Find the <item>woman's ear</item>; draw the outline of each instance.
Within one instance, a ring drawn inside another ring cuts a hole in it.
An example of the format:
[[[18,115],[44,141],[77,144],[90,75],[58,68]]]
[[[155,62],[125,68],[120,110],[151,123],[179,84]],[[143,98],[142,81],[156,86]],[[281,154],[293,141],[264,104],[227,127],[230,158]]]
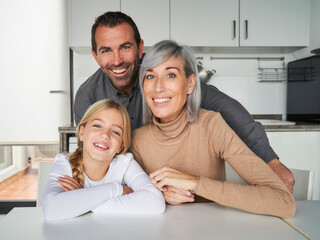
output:
[[[188,79],[188,87],[187,94],[191,94],[193,92],[196,82],[197,78],[196,80],[196,74],[192,74]]]
[[[83,141],[84,127],[82,124],[79,129],[79,137],[80,141]]]

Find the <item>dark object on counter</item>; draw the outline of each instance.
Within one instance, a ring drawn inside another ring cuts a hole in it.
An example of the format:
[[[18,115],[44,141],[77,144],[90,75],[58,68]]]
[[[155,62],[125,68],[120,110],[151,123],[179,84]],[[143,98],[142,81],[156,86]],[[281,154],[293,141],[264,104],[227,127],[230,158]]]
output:
[[[205,69],[202,67],[202,62],[199,61],[197,65],[200,81],[206,83],[209,81],[212,76],[212,75],[216,73],[216,72],[213,68],[211,71],[207,70],[203,70]]]
[[[320,55],[320,48],[316,49],[315,49],[310,52],[317,55]]]
[[[320,123],[320,55],[315,55],[310,57],[309,57],[290,62],[288,64],[288,72],[287,95],[287,121],[304,122],[311,122]]]

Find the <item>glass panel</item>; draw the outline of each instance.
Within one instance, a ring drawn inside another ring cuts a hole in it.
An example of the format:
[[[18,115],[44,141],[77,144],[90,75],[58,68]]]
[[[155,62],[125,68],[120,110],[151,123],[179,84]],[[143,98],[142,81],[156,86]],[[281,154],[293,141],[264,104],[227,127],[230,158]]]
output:
[[[0,146],[0,166],[6,164],[6,167],[13,165],[13,167],[9,170],[14,172],[10,174],[6,173],[7,176],[0,182],[0,200],[7,201],[32,200],[37,200],[38,172],[38,167],[39,163],[44,161],[46,162],[53,161],[55,156],[59,151],[59,144],[51,144],[49,145],[18,146]]]
[[[0,171],[12,165],[12,150],[11,146],[0,146]]]

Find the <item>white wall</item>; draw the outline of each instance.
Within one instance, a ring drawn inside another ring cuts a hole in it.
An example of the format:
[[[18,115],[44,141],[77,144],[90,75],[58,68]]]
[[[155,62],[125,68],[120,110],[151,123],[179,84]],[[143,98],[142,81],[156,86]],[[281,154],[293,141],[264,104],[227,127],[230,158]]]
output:
[[[202,63],[204,68],[207,70],[215,69],[216,72],[208,83],[217,87],[222,91],[237,100],[246,107],[247,110],[252,114],[286,114],[286,82],[282,82],[264,83],[258,82],[259,65],[257,60],[211,60],[210,57],[285,57],[285,63],[296,59],[290,54],[271,53],[257,54],[216,54],[214,49],[212,53],[207,52],[212,50],[194,49],[195,57],[203,57]],[[88,52],[74,53],[74,86],[75,90],[93,73],[99,68],[92,55]],[[261,61],[261,67],[274,67],[278,68],[282,67],[283,61]]]
[[[0,107],[1,111],[0,130],[0,142],[53,141],[59,141],[58,127],[70,123],[69,90],[69,70],[67,28],[67,1],[63,0],[0,0],[0,28],[1,32],[0,45],[1,50],[0,61],[1,70],[0,91]],[[51,89],[61,91],[63,93],[50,93]]]

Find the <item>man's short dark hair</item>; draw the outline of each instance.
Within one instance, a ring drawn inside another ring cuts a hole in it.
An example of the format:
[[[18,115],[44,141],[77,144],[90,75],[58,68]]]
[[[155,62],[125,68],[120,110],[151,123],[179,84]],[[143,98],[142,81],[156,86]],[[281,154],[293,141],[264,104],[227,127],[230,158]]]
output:
[[[139,31],[135,23],[130,16],[127,15],[119,11],[115,12],[113,12],[109,11],[100,16],[95,19],[95,22],[92,27],[91,34],[91,40],[92,48],[97,55],[97,46],[96,42],[95,37],[96,30],[98,26],[102,26],[111,27],[109,28],[115,27],[123,23],[126,23],[130,25],[133,30],[134,34],[134,37],[138,47],[139,47],[140,41],[141,39]]]

